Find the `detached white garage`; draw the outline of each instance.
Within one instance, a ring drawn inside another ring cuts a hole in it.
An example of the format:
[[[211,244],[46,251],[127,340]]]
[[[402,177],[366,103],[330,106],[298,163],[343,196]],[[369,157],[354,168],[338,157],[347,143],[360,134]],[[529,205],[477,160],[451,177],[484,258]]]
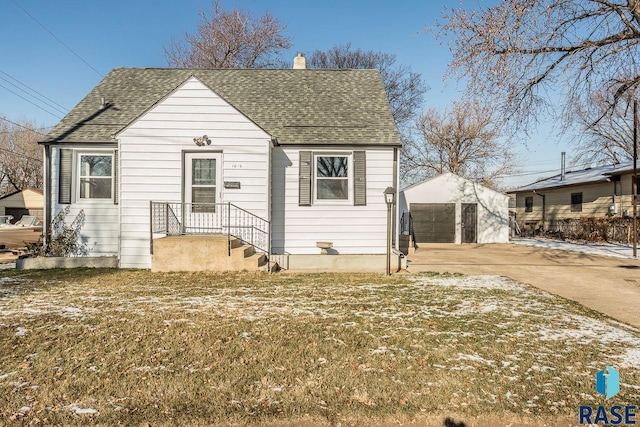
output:
[[[410,186],[400,192],[399,201],[399,208],[404,220],[403,234],[408,233],[407,220],[410,216],[413,235],[416,243],[506,243],[509,239],[509,231],[508,196],[451,173],[447,173]]]

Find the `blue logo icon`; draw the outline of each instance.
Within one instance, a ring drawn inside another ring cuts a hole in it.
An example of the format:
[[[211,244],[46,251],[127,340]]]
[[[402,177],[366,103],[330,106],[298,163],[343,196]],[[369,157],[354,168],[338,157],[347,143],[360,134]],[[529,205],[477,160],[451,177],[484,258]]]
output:
[[[597,372],[596,377],[596,391],[604,396],[608,399],[614,396],[619,393],[619,372],[611,366],[607,366],[606,369]]]

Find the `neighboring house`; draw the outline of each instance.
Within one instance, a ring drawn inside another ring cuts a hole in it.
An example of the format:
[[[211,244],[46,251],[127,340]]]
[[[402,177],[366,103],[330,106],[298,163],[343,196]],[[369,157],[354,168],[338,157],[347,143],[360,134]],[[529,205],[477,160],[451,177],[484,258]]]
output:
[[[425,243],[505,243],[509,241],[509,229],[508,196],[451,173],[446,173],[410,186],[401,191],[399,201],[399,209],[406,224],[410,212],[413,235],[416,244]],[[408,234],[409,228],[404,226],[403,233]]]
[[[167,234],[235,233],[264,252],[290,257],[320,254],[318,242],[332,242],[332,254],[386,254],[386,207],[383,192],[387,186],[397,188],[399,137],[378,70],[247,69],[197,70],[179,69],[114,69],[40,142],[45,146],[46,222],[67,205],[71,207],[71,217],[83,208],[87,219],[82,234],[93,255],[117,255],[121,267],[151,268],[153,241]],[[262,237],[244,235],[250,227]]]
[[[8,194],[0,198],[0,215],[5,215],[14,216],[10,223],[14,223],[19,220],[24,215],[29,215],[36,216],[43,220],[43,194],[42,190],[31,188],[26,188],[26,189]]]
[[[633,166],[631,161],[614,165],[603,166],[568,172],[550,177],[513,190],[508,193],[516,197],[516,219],[520,226],[531,227],[547,226],[551,221],[585,217],[624,216],[632,215],[632,184]]]

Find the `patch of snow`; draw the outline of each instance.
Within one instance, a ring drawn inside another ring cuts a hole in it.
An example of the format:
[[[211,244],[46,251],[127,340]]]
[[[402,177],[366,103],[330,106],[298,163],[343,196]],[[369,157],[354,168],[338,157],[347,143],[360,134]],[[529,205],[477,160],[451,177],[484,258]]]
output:
[[[0,277],[0,285],[9,284],[20,284],[29,283],[33,281],[29,279],[10,277]]]
[[[491,289],[517,291],[521,291],[528,288],[521,284],[509,279],[493,275],[472,275],[474,276],[452,277],[423,277],[416,280],[417,282],[437,286],[449,286],[461,289],[467,289],[471,290],[480,289]]]
[[[0,380],[3,380],[8,378],[9,376],[17,374],[17,371],[13,371],[5,374],[0,375]]]
[[[27,334],[27,329],[26,329],[22,327],[18,327],[17,329],[16,327],[16,331],[14,335],[15,336],[19,337],[23,336],[26,336]]]
[[[93,415],[98,413],[98,411],[94,409],[90,408],[81,408],[75,404],[71,404],[67,407],[77,415]]]
[[[495,362],[490,360],[485,359],[480,356],[476,354],[470,355],[472,354],[468,354],[458,353],[458,360],[472,361],[486,364],[491,365]]]
[[[610,256],[624,258],[633,258],[633,251],[631,246],[620,244],[598,243],[578,243],[540,238],[513,238],[512,242],[520,245],[542,247],[548,249],[555,249],[567,251],[573,251],[595,255]]]
[[[371,354],[383,354],[387,352],[388,350],[388,348],[383,346],[381,347],[379,347],[376,349],[371,350]]]

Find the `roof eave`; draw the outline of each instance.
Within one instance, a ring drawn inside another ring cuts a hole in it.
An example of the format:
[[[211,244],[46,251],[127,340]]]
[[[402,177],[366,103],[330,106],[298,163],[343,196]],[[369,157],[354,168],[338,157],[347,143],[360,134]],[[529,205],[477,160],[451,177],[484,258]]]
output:
[[[593,185],[605,183],[610,182],[609,178],[604,178],[597,181],[592,181],[566,184],[549,186],[536,188],[524,189],[518,189],[512,190],[505,192],[508,194],[529,193],[541,191],[554,190],[563,188],[567,188],[580,186]]]

